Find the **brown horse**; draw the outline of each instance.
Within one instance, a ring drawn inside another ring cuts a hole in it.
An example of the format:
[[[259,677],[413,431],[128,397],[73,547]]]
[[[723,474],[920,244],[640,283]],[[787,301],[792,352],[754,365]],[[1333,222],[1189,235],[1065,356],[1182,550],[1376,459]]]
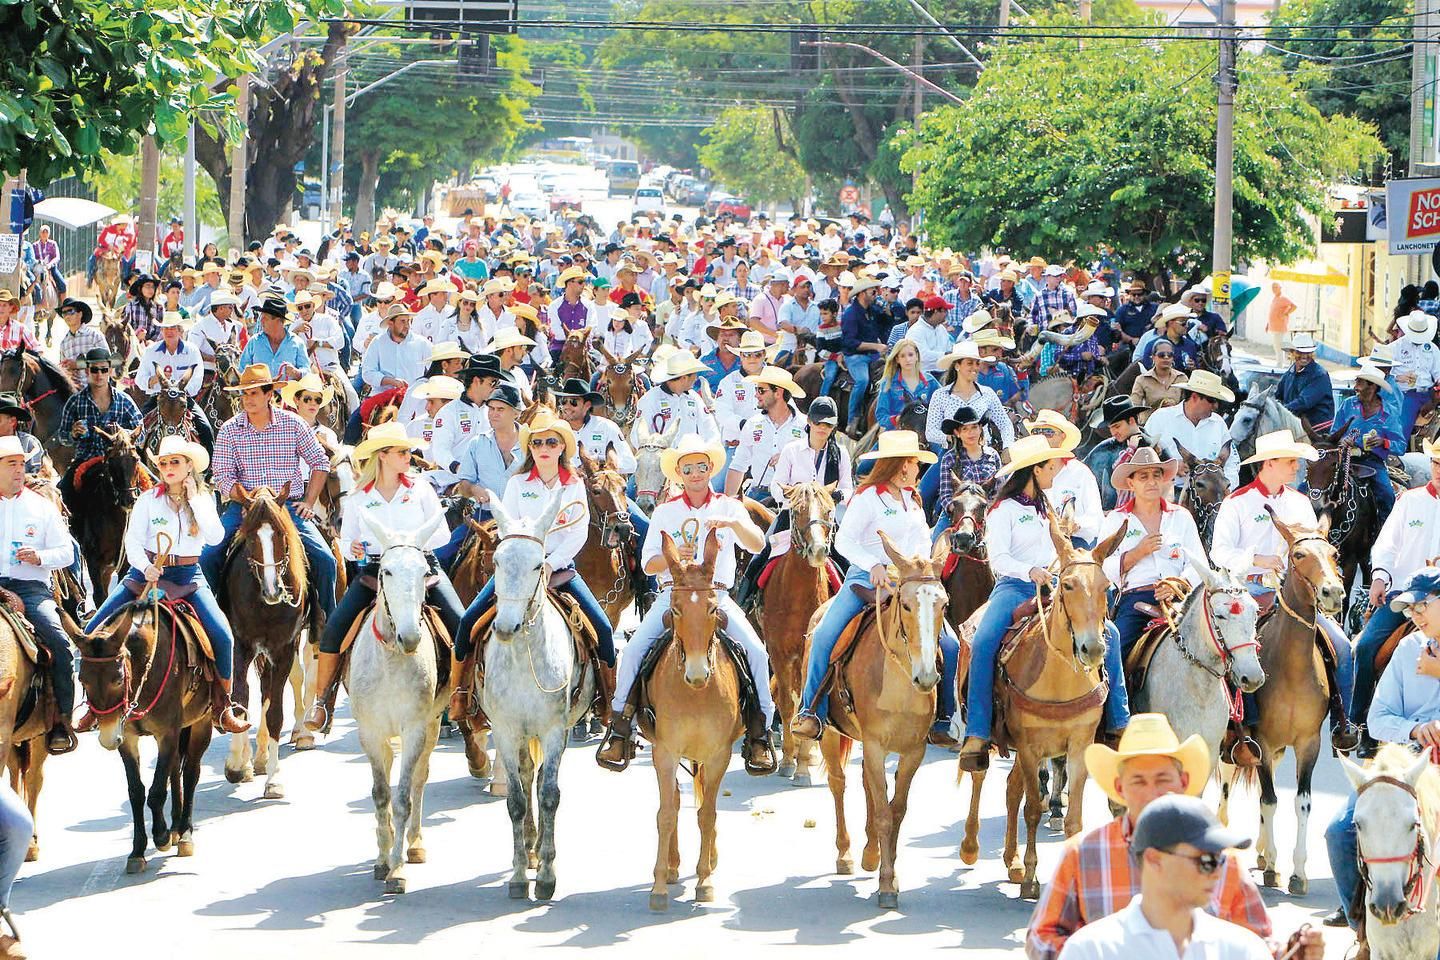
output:
[[[644,389],[640,379],[640,369],[638,365],[643,351],[638,349],[622,359],[615,358],[603,345],[596,345],[605,362],[595,388],[605,399],[598,411],[612,420],[623,430],[628,429],[636,417],[638,401]]]
[[[113,358],[113,379],[117,383],[130,372],[133,363],[138,362],[138,343],[133,327],[123,319],[107,311],[103,313],[100,328]]]
[[[1209,545],[1212,541],[1215,519],[1221,503],[1231,490],[1225,472],[1225,467],[1232,452],[1232,443],[1226,440],[1218,457],[1211,459],[1196,457],[1177,442],[1176,445],[1180,452],[1188,474],[1188,482],[1179,503],[1193,515],[1202,543]]]
[[[1370,553],[1380,529],[1379,503],[1373,489],[1375,467],[1357,462],[1357,447],[1341,440],[1349,426],[1347,422],[1329,436],[1312,431],[1308,431],[1319,453],[1319,460],[1308,463],[1306,477],[1310,500],[1317,516],[1329,520],[1328,540],[1337,547],[1337,560],[1343,584],[1353,584],[1358,571],[1362,583],[1370,584],[1372,577]]]
[[[164,602],[128,606],[92,635],[81,637],[77,644],[82,654],[78,677],[93,711],[97,714],[100,745],[120,752],[126,776],[134,826],[133,846],[125,869],[130,875],[145,871],[147,842],[143,807],[148,803],[152,816],[154,845],[162,853],[175,846],[179,857],[190,857],[194,853],[193,826],[194,797],[205,751],[211,738],[211,684],[198,681],[201,665],[191,662],[187,643],[177,641],[173,610]],[[139,738],[154,736],[158,750],[154,777],[147,797],[139,766]],[[163,811],[168,784],[173,799],[169,824]]]
[[[999,699],[1006,733],[1017,755],[1007,781],[1007,819],[1004,854],[1010,880],[1019,883],[1021,898],[1038,897],[1036,834],[1044,805],[1039,773],[1045,761],[1058,757],[1067,758],[1069,805],[1064,824],[1067,837],[1080,831],[1083,789],[1087,775],[1083,751],[1092,742],[1101,717],[1108,689],[1099,672],[1106,654],[1107,580],[1101,566],[1125,535],[1123,527],[1092,551],[1074,547],[1052,513],[1048,524],[1057,555],[1057,587],[1050,601],[1041,603],[1038,616],[1025,627],[1001,672]],[[1019,808],[1023,796],[1027,839],[1023,868],[1017,860]],[[967,824],[966,844],[975,843]]]
[[[240,350],[234,344],[222,344],[215,348],[215,372],[206,374],[206,380],[196,400],[206,413],[215,429],[233,417],[236,411],[234,400],[235,394],[223,388],[235,386],[238,382],[239,371],[237,370]]]
[[[1278,878],[1274,825],[1277,800],[1273,775],[1288,748],[1296,751],[1296,836],[1289,892],[1300,897],[1306,893],[1307,830],[1311,801],[1313,771],[1319,755],[1322,728],[1331,704],[1331,690],[1317,640],[1320,614],[1335,617],[1344,603],[1345,589],[1338,570],[1336,549],[1327,539],[1330,524],[1324,516],[1314,530],[1272,519],[1288,546],[1288,571],[1280,586],[1275,607],[1260,622],[1256,637],[1260,647],[1260,662],[1268,681],[1254,694],[1259,720],[1254,737],[1260,747],[1260,766],[1256,769],[1261,787],[1261,825],[1256,857],[1266,886],[1277,886]],[[1223,782],[1221,814],[1226,816],[1231,783]]]
[[[139,494],[154,481],[142,465],[131,433],[119,426],[112,432],[97,426],[91,427],[110,442],[107,452],[74,478],[72,495],[65,502],[71,516],[71,530],[79,544],[90,575],[96,603],[103,602],[112,573],[122,557],[124,535],[130,510]]]
[[[7,621],[0,619],[0,766],[9,766],[12,788],[25,800],[35,827],[26,856],[27,861],[38,860],[38,798],[43,786],[43,766],[47,759],[46,738],[55,720],[56,706],[52,689],[46,678],[47,671],[40,669],[23,650],[14,630]]]
[[[592,365],[589,353],[589,339],[592,332],[589,328],[569,332],[561,349],[555,375],[561,379],[570,377],[579,378],[589,382],[592,372]]]
[[[638,560],[639,551],[627,506],[624,477],[619,473],[612,453],[608,453],[603,468],[582,451],[580,474],[586,485],[592,532],[576,558],[576,568],[604,609],[613,626],[618,625],[622,614],[629,607],[634,595],[630,563]]]
[[[118,300],[121,281],[121,262],[119,254],[113,250],[105,250],[100,256],[96,267],[95,278],[99,303],[107,310],[113,310]]]
[[[482,585],[494,576],[494,552],[498,542],[498,529],[495,519],[480,521],[471,517],[473,500],[461,499],[463,521],[470,531],[457,550],[450,572],[451,580],[461,603],[468,606],[474,599]],[[492,777],[492,762],[485,746],[487,728],[483,722],[477,724],[474,717],[450,717],[463,736],[469,774],[476,779],[484,780]],[[492,795],[504,795],[505,789],[503,778],[491,782]]]
[[[73,448],[60,442],[56,432],[65,404],[75,392],[73,383],[67,374],[49,360],[22,347],[0,355],[0,391],[16,394],[32,417],[30,432],[43,439],[46,451],[58,471],[67,470],[73,456]]]
[[[899,834],[908,805],[909,788],[923,756],[935,709],[940,637],[946,600],[939,573],[948,546],[942,539],[930,557],[911,558],[900,555],[882,531],[879,540],[896,571],[894,591],[852,644],[854,652],[837,679],[837,685],[849,691],[850,708],[840,706],[843,698],[831,696],[830,720],[821,741],[836,818],[837,873],[849,875],[854,869],[844,803],[846,768],[853,742],[861,742],[867,817],[866,841],[860,866],[867,871],[879,869],[878,905],[883,909],[898,908],[897,854]],[[898,754],[893,795],[887,792],[886,760],[891,753]],[[828,607],[821,607],[811,620],[811,635]]]
[[[289,498],[289,483],[276,494],[264,486],[253,490],[237,488],[243,516],[233,542],[239,546],[229,558],[223,573],[225,609],[235,634],[234,699],[243,706],[249,704],[249,666],[254,659],[258,673],[264,722],[257,724],[253,761],[249,733],[233,734],[225,767],[226,778],[232,783],[249,782],[257,772],[267,776],[264,792],[265,799],[282,799],[285,790],[279,778],[279,743],[284,720],[284,693],[296,656],[301,632],[309,623],[312,612],[307,601],[309,585],[304,551],[295,524],[284,504]]]
[[[677,834],[680,798],[676,771],[683,757],[693,761],[694,793],[701,839],[694,901],[704,903],[715,899],[711,876],[717,864],[716,831],[717,800],[734,743],[744,730],[737,669],[728,654],[717,652],[720,618],[713,577],[720,542],[713,529],[706,538],[701,562],[685,559],[668,533],[663,533],[662,551],[673,580],[669,625],[674,637],[660,655],[646,689],[654,711],[653,760],[660,796],[657,851],[649,909],[663,912],[669,906],[669,884],[678,882],[679,858]]]
[[[169,436],[178,436],[190,441],[200,440],[197,420],[191,412],[183,380],[177,384],[161,374],[155,405],[143,419],[135,440],[138,450],[153,456],[157,454],[161,440]],[[200,369],[194,366],[192,374]]]
[[[770,657],[777,715],[781,721],[783,755],[778,771],[780,777],[791,778],[793,786],[811,785],[811,765],[816,762],[812,742],[798,740],[790,730],[790,722],[799,709],[808,654],[807,627],[816,609],[830,598],[829,556],[834,527],[833,487],[816,482],[806,482],[782,488],[790,514],[790,549],[777,560],[761,594],[760,627]]]

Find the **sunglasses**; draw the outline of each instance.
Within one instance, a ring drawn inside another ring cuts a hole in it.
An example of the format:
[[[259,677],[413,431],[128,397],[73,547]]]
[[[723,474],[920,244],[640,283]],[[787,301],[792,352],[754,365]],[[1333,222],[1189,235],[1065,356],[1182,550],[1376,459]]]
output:
[[[176,467],[185,465],[189,463],[188,459],[183,457],[167,457],[156,461],[160,467]]]
[[[708,460],[702,463],[690,464],[679,467],[680,474],[684,476],[689,476],[693,474],[707,474],[711,472],[711,465]]]
[[[304,394],[297,395],[297,402],[304,403],[310,403],[319,404],[322,400],[322,396],[318,395]]]
[[[1032,434],[1042,436],[1056,436],[1060,435],[1060,431],[1047,427],[1037,427],[1031,431]]]
[[[561,446],[563,442],[559,438],[553,437],[542,437],[530,440],[530,448],[557,448]]]
[[[1154,358],[1173,358],[1174,354],[1173,352],[1158,352],[1153,353]]]
[[[108,366],[92,366],[87,367],[88,372],[92,374],[99,373],[109,373],[111,368]]]
[[[1220,854],[1213,853],[1204,853],[1192,856],[1169,850],[1162,850],[1158,852],[1192,862],[1201,874],[1210,875],[1216,872],[1224,861]]]

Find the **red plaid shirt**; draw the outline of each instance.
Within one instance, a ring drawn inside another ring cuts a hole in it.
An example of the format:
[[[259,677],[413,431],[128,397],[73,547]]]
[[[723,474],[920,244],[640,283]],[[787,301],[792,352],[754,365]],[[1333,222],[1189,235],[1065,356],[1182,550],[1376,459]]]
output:
[[[238,481],[248,490],[265,485],[277,494],[288,482],[290,500],[303,498],[312,471],[329,471],[329,458],[317,440],[314,431],[296,414],[273,407],[270,412],[271,422],[264,431],[257,431],[243,411],[220,427],[214,446],[213,472],[216,488],[227,499],[233,486]]]
[[[1038,900],[1027,933],[1025,948],[1029,960],[1056,960],[1068,938],[1083,926],[1125,908],[1140,891],[1140,868],[1129,852],[1131,828],[1125,815],[1069,842],[1054,876]],[[1233,855],[1228,855],[1221,869],[1221,879],[1206,912],[1246,928],[1267,940],[1271,934],[1271,925],[1260,893]]]

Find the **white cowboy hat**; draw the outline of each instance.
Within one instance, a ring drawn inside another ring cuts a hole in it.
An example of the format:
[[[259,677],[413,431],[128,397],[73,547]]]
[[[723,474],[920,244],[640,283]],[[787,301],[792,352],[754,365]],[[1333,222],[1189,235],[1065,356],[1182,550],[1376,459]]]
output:
[[[1013,339],[991,330],[982,330],[975,335],[970,342],[974,343],[978,348],[989,347],[998,347],[1004,350],[1015,350],[1015,343]]]
[[[519,431],[519,443],[522,450],[528,450],[531,437],[552,433],[560,437],[563,442],[564,454],[563,463],[571,463],[577,455],[577,441],[573,430],[567,422],[557,416],[550,408],[542,406],[537,409],[536,415],[529,424],[521,424]]]
[[[1255,454],[1241,462],[1241,466],[1271,459],[1295,458],[1310,461],[1319,460],[1319,454],[1313,446],[1296,440],[1289,430],[1280,430],[1258,437],[1255,444]]]
[[[1304,353],[1314,353],[1318,346],[1312,335],[1308,333],[1296,333],[1292,337],[1286,349],[1293,352]]]
[[[334,392],[334,387],[323,382],[318,374],[311,372],[300,378],[288,382],[279,389],[284,402],[292,407],[296,405],[296,398],[300,392],[307,392],[321,395],[321,408],[327,405],[333,400]]]
[[[1212,371],[1197,369],[1189,377],[1187,381],[1179,384],[1179,388],[1182,392],[1186,390],[1219,400],[1223,402],[1234,402],[1235,396],[1231,390],[1226,387],[1220,377]]]
[[[976,310],[962,321],[962,329],[966,334],[974,335],[993,322],[993,317],[987,310]]]
[[[210,461],[210,456],[202,445],[196,442],[186,440],[182,437],[177,435],[163,437],[153,458],[156,462],[168,456],[184,456],[190,460],[194,470],[198,473],[202,473],[208,468]],[[0,456],[6,455],[0,452]]]
[[[468,360],[470,355],[465,350],[461,349],[456,341],[445,341],[434,344],[426,364],[440,361],[456,359],[460,360]]]
[[[1007,449],[1009,459],[996,473],[997,478],[1003,478],[1019,470],[1048,460],[1070,456],[1071,452],[1063,447],[1053,449],[1046,438],[1036,435],[1018,437]]]
[[[239,299],[227,291],[220,291],[213,294],[210,299],[210,307],[212,310],[215,306],[226,305],[234,307],[239,307]]]
[[[748,375],[743,378],[746,382],[754,384],[765,384],[785,389],[792,399],[802,399],[806,397],[806,393],[799,386],[787,371],[779,367],[767,365],[758,374]]]
[[[921,445],[919,437],[914,431],[904,430],[888,430],[879,434],[877,449],[858,457],[859,462],[865,461],[897,458],[901,459],[916,458],[920,463],[933,464],[938,459],[934,453]]]
[[[1422,441],[1422,450],[1429,459],[1434,460],[1440,460],[1440,442],[1433,442],[1427,439]],[[7,438],[0,438],[1,441]]]
[[[981,356],[978,345],[972,341],[964,341],[955,345],[950,352],[942,356],[936,361],[937,369],[942,372],[946,372],[958,361],[968,359],[984,362],[994,362],[994,358],[986,358]]]
[[[1082,298],[1087,298],[1095,296],[1103,297],[1108,299],[1113,297],[1115,292],[1113,288],[1103,283],[1103,281],[1093,280],[1086,287],[1081,295]]]
[[[708,443],[697,434],[685,434],[675,446],[665,449],[661,454],[661,472],[669,479],[678,483],[683,482],[678,470],[680,459],[692,456],[704,456],[708,458],[711,468],[710,474],[712,478],[725,467],[725,456],[723,447],[715,443]]]
[[[514,327],[505,327],[498,331],[492,341],[486,348],[486,352],[498,354],[505,349],[518,346],[534,347],[536,345],[534,340],[521,334]]]
[[[1437,321],[1435,317],[1423,311],[1417,310],[1410,313],[1401,324],[1402,331],[1405,339],[1413,344],[1420,345],[1431,342],[1434,338],[1437,325]]]
[[[708,372],[709,368],[687,351],[678,350],[666,359],[663,374],[651,376],[656,383],[665,383],[683,376]]]
[[[13,435],[0,437],[0,459],[12,456],[17,456],[26,457],[27,453],[18,437]]]
[[[1372,347],[1368,356],[1360,360],[1361,364],[1369,363],[1379,367],[1387,368],[1393,365],[1393,356],[1390,344],[1376,343]]]
[[[177,311],[165,311],[158,325],[159,328],[176,327],[184,328],[187,324],[186,319]]]
[[[1368,363],[1362,362],[1359,367],[1355,375],[1355,381],[1364,380],[1381,387],[1385,385],[1387,381],[1384,373],[1377,367]]]
[[[1108,317],[1108,312],[1102,308],[1086,302],[1078,304],[1075,316],[1077,320],[1083,321],[1093,318],[1103,318]]]
[[[516,288],[513,282],[505,278],[498,278],[487,281],[482,288],[482,295],[486,296],[495,295],[501,295],[512,291]]]
[[[426,441],[420,438],[407,435],[403,424],[391,421],[370,428],[364,440],[353,449],[353,460],[359,463],[367,460],[381,449],[392,447],[402,447],[413,451],[421,449],[426,445]]]
[[[436,375],[429,378],[416,388],[415,395],[422,399],[431,399],[456,400],[463,394],[464,388],[460,381],[452,377],[441,375]]]
[[[1024,425],[1027,431],[1033,434],[1037,428],[1047,428],[1057,430],[1061,433],[1063,438],[1060,449],[1068,453],[1078,447],[1081,441],[1081,433],[1079,429],[1061,414],[1053,410],[1041,409],[1033,420],[1024,421]]]
[[[1194,313],[1188,306],[1178,304],[1169,304],[1157,312],[1152,322],[1156,328],[1162,330],[1173,320],[1188,320],[1194,318]]]
[[[876,289],[882,286],[882,282],[873,278],[866,277],[856,279],[851,289],[852,296],[871,290]]]
[[[1143,756],[1162,756],[1172,758],[1188,776],[1185,794],[1198,797],[1203,791],[1209,776],[1210,762],[1208,747],[1200,734],[1193,734],[1181,743],[1165,716],[1157,713],[1139,713],[1131,716],[1129,725],[1121,736],[1117,751],[1104,744],[1092,744],[1085,749],[1086,768],[1091,777],[1115,803],[1125,804],[1113,787],[1121,766],[1126,760]]]

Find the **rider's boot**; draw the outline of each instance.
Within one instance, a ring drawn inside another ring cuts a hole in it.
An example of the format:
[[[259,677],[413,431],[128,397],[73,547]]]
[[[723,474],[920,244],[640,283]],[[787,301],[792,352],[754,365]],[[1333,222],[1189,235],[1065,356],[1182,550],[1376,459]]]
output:
[[[960,748],[958,763],[961,770],[969,772],[978,772],[988,769],[990,749],[990,741],[972,735],[966,737]]]
[[[331,689],[336,681],[339,668],[340,654],[321,651],[318,659],[316,693],[316,700],[305,719],[305,725],[313,732],[319,732],[325,727],[329,719],[329,712],[327,702]]]
[[[623,771],[635,754],[634,732],[632,724],[633,708],[627,704],[621,715],[613,716],[596,754],[597,763],[604,768],[617,771]]]
[[[460,659],[452,653],[451,678],[456,683],[449,704],[448,713],[452,722],[473,715],[471,690],[469,683],[471,679],[470,671],[471,661],[467,659]]]
[[[248,732],[252,726],[236,713],[237,705],[233,703],[231,696],[232,684],[231,679],[216,679],[213,688],[212,716],[214,725],[217,730],[224,733],[237,734]]]
[[[791,730],[792,734],[802,739],[813,741],[819,741],[823,732],[823,724],[815,714],[807,711],[803,711],[795,715],[791,722]]]
[[[747,729],[746,735],[742,748],[742,757],[747,773],[756,776],[767,776],[775,772],[778,764],[770,737],[770,725],[764,721],[764,715],[756,709],[749,712],[754,715],[746,717]]]

